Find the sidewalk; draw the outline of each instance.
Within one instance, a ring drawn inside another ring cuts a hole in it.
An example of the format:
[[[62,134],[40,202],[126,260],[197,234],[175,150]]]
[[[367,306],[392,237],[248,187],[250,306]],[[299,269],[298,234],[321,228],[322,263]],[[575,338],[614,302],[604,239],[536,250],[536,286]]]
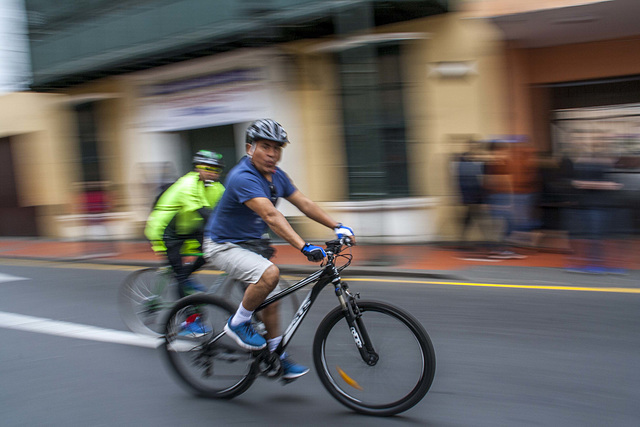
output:
[[[372,246],[362,245],[352,247],[353,261],[347,272],[354,274],[376,276],[389,276],[422,277],[445,280],[466,280],[521,281],[551,283],[591,282],[608,286],[627,286],[634,281],[640,285],[638,263],[628,266],[629,272],[627,276],[573,274],[564,272],[566,254],[525,249],[520,250],[527,258],[505,260],[473,259],[468,252],[445,247],[441,245],[400,245]],[[22,238],[1,238],[0,243],[0,259],[28,259],[52,261],[68,261],[147,266],[161,264],[161,260],[153,253],[147,241],[119,241],[106,248],[104,242],[77,242]],[[293,274],[308,274],[316,269],[317,265],[307,261],[305,257],[289,245],[276,245],[277,250],[274,261],[283,272]],[[640,241],[634,243],[633,254],[640,254]]]

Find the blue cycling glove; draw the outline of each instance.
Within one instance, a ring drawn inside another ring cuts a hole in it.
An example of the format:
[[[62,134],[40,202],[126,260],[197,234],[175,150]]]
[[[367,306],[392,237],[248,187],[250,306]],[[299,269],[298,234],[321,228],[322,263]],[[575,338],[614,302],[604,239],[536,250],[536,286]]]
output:
[[[318,246],[313,245],[306,243],[300,251],[306,256],[309,261],[316,262],[323,260],[326,256],[324,249]]]
[[[341,223],[339,223],[334,229],[335,232],[338,238],[338,239],[342,239],[343,237],[350,236],[354,236],[354,234],[353,230],[349,227],[345,226]]]

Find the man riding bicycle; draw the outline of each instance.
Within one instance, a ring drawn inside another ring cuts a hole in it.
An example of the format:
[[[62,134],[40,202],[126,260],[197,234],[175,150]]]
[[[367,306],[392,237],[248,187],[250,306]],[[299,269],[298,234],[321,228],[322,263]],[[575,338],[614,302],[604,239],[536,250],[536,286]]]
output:
[[[188,277],[206,263],[201,255],[193,263],[184,261],[184,255],[200,252],[203,238],[204,225],[226,189],[218,180],[224,165],[221,155],[211,151],[199,150],[193,158],[193,170],[181,177],[160,195],[146,223],[145,234],[150,241],[154,252],[167,258],[177,279],[179,296],[183,297],[196,291],[204,291],[203,286]]]
[[[305,242],[293,229],[286,219],[276,208],[277,198],[284,197],[309,218],[335,231],[339,238],[354,235],[352,230],[335,221],[324,211],[295,187],[289,177],[277,165],[281,158],[283,148],[289,142],[287,134],[280,124],[270,119],[261,119],[252,123],[246,131],[246,154],[230,172],[225,183],[226,190],[216,210],[207,223],[204,241],[204,255],[214,268],[225,271],[231,276],[249,284],[236,313],[230,317],[225,327],[226,334],[247,350],[259,350],[268,347],[271,352],[276,349],[281,340],[277,303],[270,305],[261,312],[263,321],[267,330],[266,339],[255,331],[251,324],[253,312],[275,288],[279,280],[279,269],[268,259],[274,251],[262,237],[268,227],[279,236],[303,253],[311,261],[317,262],[325,260],[326,254],[322,248]],[[288,354],[280,354],[283,378],[291,380],[306,374],[309,369],[292,361]],[[205,325],[198,325],[205,330]]]

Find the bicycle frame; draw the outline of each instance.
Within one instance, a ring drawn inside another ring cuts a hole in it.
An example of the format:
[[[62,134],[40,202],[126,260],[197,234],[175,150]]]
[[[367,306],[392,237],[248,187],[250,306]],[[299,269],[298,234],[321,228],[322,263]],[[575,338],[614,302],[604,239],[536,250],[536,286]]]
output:
[[[373,347],[371,341],[361,320],[361,315],[357,306],[354,302],[355,298],[359,297],[359,294],[354,295],[349,292],[348,287],[341,279],[340,271],[350,264],[336,268],[335,260],[343,244],[341,241],[326,242],[328,261],[326,265],[312,274],[266,299],[263,303],[256,308],[255,312],[258,312],[298,290],[314,282],[315,284],[304,299],[284,333],[281,341],[274,353],[281,355],[304,319],[323,288],[330,283],[334,284],[335,293],[343,310],[355,343],[365,363],[372,365],[377,364],[378,356]],[[210,340],[209,344],[215,343],[226,334],[222,332]],[[346,304],[348,299],[350,303]]]
[[[346,284],[342,280],[339,272],[349,264],[347,264],[338,269],[335,264],[335,260],[343,243],[337,241],[327,242],[327,249],[328,262],[324,267],[285,289],[266,299],[255,311],[257,312],[278,301],[296,291],[310,284],[315,283],[301,304],[282,336],[282,340],[274,352],[278,354],[282,354],[322,290],[330,283],[334,285],[335,293],[343,310],[347,313],[346,319],[357,346],[364,361],[374,366],[378,359],[378,356],[374,349],[364,326],[360,320],[360,314],[355,304],[347,304],[347,300],[352,301],[358,296],[350,293]]]
[[[322,289],[334,280],[340,281],[339,274],[335,266],[330,263],[324,268],[313,273],[309,276],[270,297],[261,304],[256,310],[257,312],[278,301],[296,291],[312,283],[315,283],[301,304],[282,336],[282,340],[275,352],[280,355],[284,350],[308,312]],[[327,275],[326,272],[332,270],[336,270]],[[340,288],[338,284],[336,289]]]

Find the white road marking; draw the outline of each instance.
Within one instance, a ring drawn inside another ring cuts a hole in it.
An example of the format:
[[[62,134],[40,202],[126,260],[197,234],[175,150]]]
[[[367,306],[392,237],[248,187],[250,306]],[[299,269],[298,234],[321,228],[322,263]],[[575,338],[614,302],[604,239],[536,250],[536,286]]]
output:
[[[0,312],[0,327],[5,328],[73,338],[103,342],[122,344],[150,348],[156,348],[162,343],[162,339],[149,336],[140,335],[130,332],[114,330],[62,321],[4,312]]]
[[[24,280],[31,280],[31,279],[23,277],[18,276],[14,276],[2,273],[0,273],[0,283],[4,282],[8,282]]]

